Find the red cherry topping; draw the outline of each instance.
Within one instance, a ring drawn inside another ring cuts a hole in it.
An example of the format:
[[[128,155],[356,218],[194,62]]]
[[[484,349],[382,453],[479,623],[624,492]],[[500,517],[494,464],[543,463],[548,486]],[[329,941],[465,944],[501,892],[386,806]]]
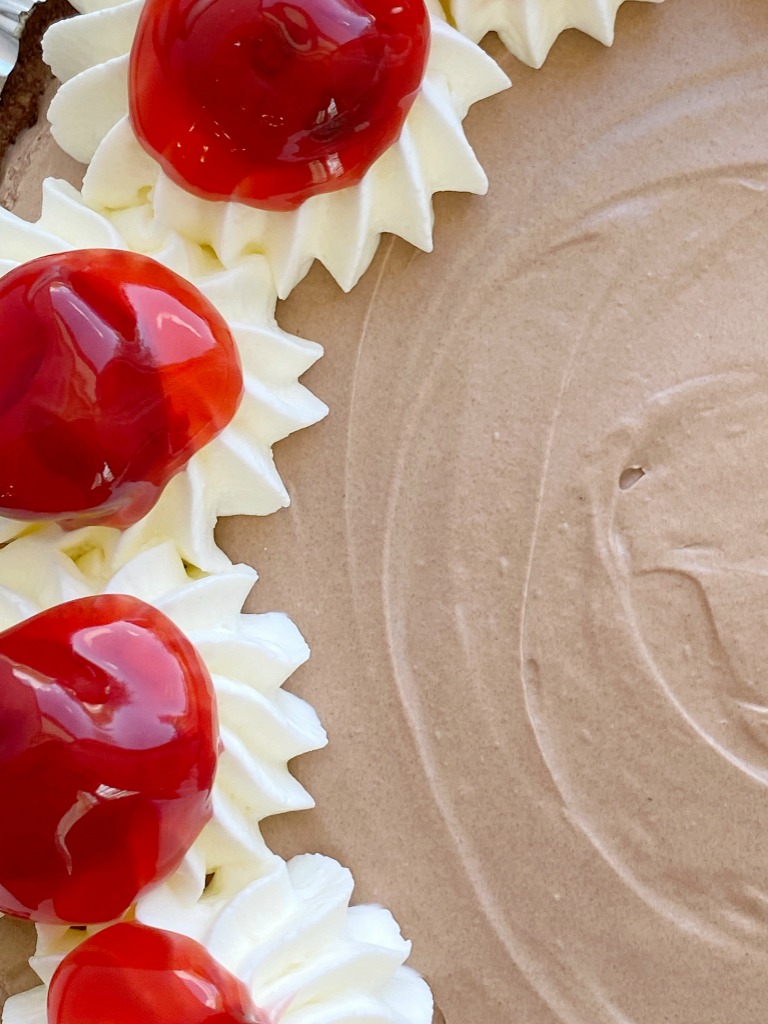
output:
[[[194,647],[170,620],[148,604],[128,596],[106,595],[60,604],[0,634],[0,911],[38,921],[82,924],[114,920],[143,892],[174,871],[208,819],[218,743],[215,702],[211,680]]]
[[[196,1024],[271,1024],[268,1015],[254,1006],[245,985],[212,958],[201,944],[185,936],[133,922],[114,925],[90,937],[66,956],[53,976],[48,993],[48,1024]]]
[[[146,0],[130,57],[129,95],[132,124],[139,141],[179,186],[208,200],[234,199],[263,209],[292,210],[309,197],[358,183],[372,163],[397,139],[423,80],[429,48],[429,16],[421,0]]]
[[[196,288],[152,259],[131,253],[111,250],[79,250],[49,256],[23,264],[0,279],[0,322],[3,326],[0,386],[0,514],[19,519],[56,518],[69,527],[96,523],[124,527],[139,520],[153,506],[169,479],[182,469],[192,455],[218,434],[234,415],[242,394],[242,374],[234,341],[224,319]]]

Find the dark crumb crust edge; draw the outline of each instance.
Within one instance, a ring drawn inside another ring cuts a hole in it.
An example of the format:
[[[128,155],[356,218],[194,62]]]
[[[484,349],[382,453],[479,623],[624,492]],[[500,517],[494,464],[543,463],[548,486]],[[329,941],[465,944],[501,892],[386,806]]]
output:
[[[72,16],[75,12],[66,0],[46,0],[35,5],[27,18],[20,44],[19,58],[0,95],[0,173],[11,146],[22,131],[33,126],[37,122],[41,99],[45,90],[52,80],[52,75],[42,59],[41,39],[48,26],[53,22]]]

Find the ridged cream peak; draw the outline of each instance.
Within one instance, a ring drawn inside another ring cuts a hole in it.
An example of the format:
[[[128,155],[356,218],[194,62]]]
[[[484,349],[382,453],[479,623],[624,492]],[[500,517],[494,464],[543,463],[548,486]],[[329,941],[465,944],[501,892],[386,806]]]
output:
[[[613,43],[616,14],[624,0],[450,0],[450,8],[458,29],[469,38],[478,42],[489,32],[496,32],[508,50],[525,63],[535,68],[541,67],[557,37],[567,29],[579,29],[609,47]],[[658,4],[664,0],[646,0]]]

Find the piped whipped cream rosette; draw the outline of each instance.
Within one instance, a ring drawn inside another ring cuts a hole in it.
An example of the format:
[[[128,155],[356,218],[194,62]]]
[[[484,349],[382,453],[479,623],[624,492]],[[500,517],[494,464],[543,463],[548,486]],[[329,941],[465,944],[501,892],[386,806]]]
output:
[[[362,1020],[369,1024],[431,1024],[433,1001],[426,983],[404,963],[411,949],[389,912],[378,906],[349,906],[354,884],[350,872],[323,855],[303,855],[286,863],[275,856],[260,875],[241,887],[222,885],[216,875],[195,902],[175,899],[172,879],[138,904],[135,917],[141,923],[183,934],[199,941],[223,967],[244,983],[254,1003],[272,1024],[351,1024]],[[63,958],[93,932],[40,927],[38,949],[31,963],[47,986]],[[43,1024],[47,1021],[45,985],[7,1000],[3,1015],[4,1024]]]
[[[318,111],[308,114],[303,99],[304,85],[297,84],[286,108],[281,90],[268,80],[265,88],[276,105],[251,116],[246,93],[264,91],[259,61],[273,69],[280,83],[293,81],[290,58],[303,48],[314,60],[327,48],[326,21],[321,31],[301,5],[269,12],[282,34],[266,40],[247,25],[232,45],[240,48],[216,56],[218,25],[231,24],[208,4],[193,56],[175,50],[187,4],[180,0],[167,15],[168,40],[161,44],[155,24],[142,23],[145,0],[88,0],[78,5],[81,16],[52,26],[44,41],[45,56],[62,85],[49,112],[54,136],[65,151],[89,166],[82,189],[86,203],[115,221],[132,250],[153,254],[179,237],[209,248],[228,269],[257,251],[268,258],[280,296],[285,297],[317,258],[345,289],[351,288],[369,265],[383,232],[391,232],[428,251],[432,246],[432,194],[445,190],[485,193],[488,181],[463,132],[462,121],[471,105],[508,87],[508,79],[487,55],[447,24],[438,5],[426,15],[419,0],[388,9],[389,20],[408,17],[418,24],[418,44],[424,63],[423,79],[415,84],[400,50],[416,44],[406,32],[381,42],[369,14],[339,4],[337,19],[343,47],[357,45],[343,36],[360,31],[371,64],[359,90],[348,69],[334,72],[334,86],[312,80],[309,85],[322,97]],[[255,124],[265,133],[260,151],[275,145],[276,161],[252,175],[246,170],[208,177],[223,141],[242,129],[244,142],[232,142],[226,161],[238,161]],[[223,106],[203,132],[195,104],[208,105],[214,79],[222,93],[217,99]],[[387,127],[371,143],[379,154],[365,172],[358,142],[384,122]],[[311,118],[308,130],[275,143],[285,121]],[[209,51],[222,63],[195,77],[193,61]],[[392,102],[384,69],[404,80]],[[266,198],[271,187],[279,191],[282,171],[295,182],[275,199]],[[366,95],[371,81],[375,95],[362,113],[355,107],[357,94]],[[163,52],[136,57],[148,46],[169,46],[168,60]],[[187,78],[177,91],[174,76],[179,61]],[[179,137],[164,138],[167,124],[180,123]],[[171,83],[153,81],[155,71],[167,68]],[[158,24],[166,17],[166,7],[146,0],[155,9]],[[245,50],[258,53],[249,64]],[[289,54],[280,49],[290,36]]]
[[[450,0],[450,11],[459,30],[474,41],[479,41],[489,32],[497,33],[508,50],[525,63],[536,68],[541,67],[557,37],[567,29],[578,29],[608,46],[613,44],[616,14],[624,0]],[[664,0],[646,0],[658,4]]]
[[[53,606],[97,595],[128,595],[147,603],[168,618],[192,644],[211,677],[217,705],[221,746],[212,794],[212,818],[184,859],[184,871],[203,875],[219,866],[221,851],[230,851],[230,861],[251,864],[250,870],[259,871],[271,858],[259,833],[259,821],[270,815],[314,806],[311,797],[288,770],[288,762],[298,755],[322,747],[327,739],[314,711],[307,703],[282,688],[284,682],[308,656],[308,649],[296,627],[282,614],[242,614],[242,606],[257,576],[248,566],[232,565],[209,576],[189,569],[171,540],[144,551],[116,569],[115,553],[120,541],[119,531],[99,526],[68,532],[51,525],[0,548],[0,629],[5,630]]]
[[[274,317],[276,297],[266,260],[256,255],[242,259],[235,269],[227,271],[202,249],[178,236],[169,236],[167,245],[153,253],[156,260],[192,281],[218,314],[228,320],[224,328],[234,343],[242,374],[242,395],[229,422],[158,490],[159,498],[149,512],[124,530],[114,555],[119,564],[156,541],[173,536],[185,560],[207,571],[228,563],[215,544],[213,531],[217,517],[236,514],[268,514],[290,501],[273,461],[272,444],[296,430],[314,423],[327,413],[326,406],[299,383],[299,378],[323,352],[319,345],[288,334],[279,328]],[[45,183],[42,216],[34,225],[0,209],[0,277],[39,257],[74,249],[126,250],[126,241],[111,222],[84,206],[78,193],[67,184],[50,180]],[[0,521],[0,541],[6,541],[30,529],[30,514],[12,516]],[[201,373],[198,366],[190,375],[191,397],[179,413],[183,425],[195,411]],[[117,381],[115,401],[124,404],[126,420],[134,425],[143,405],[141,394],[132,405]],[[68,317],[82,315],[84,289],[76,287]],[[210,390],[215,390],[223,376],[217,367],[209,367]],[[174,362],[167,387],[178,393],[179,373]],[[137,390],[157,390],[157,385],[143,375]],[[39,387],[45,379],[45,362],[35,379]],[[100,330],[104,318],[99,310],[95,330]],[[202,428],[207,428],[203,412],[198,412]],[[47,494],[59,494],[60,488],[48,487]],[[61,464],[56,460],[55,473],[61,473]],[[23,473],[25,459],[17,459]]]

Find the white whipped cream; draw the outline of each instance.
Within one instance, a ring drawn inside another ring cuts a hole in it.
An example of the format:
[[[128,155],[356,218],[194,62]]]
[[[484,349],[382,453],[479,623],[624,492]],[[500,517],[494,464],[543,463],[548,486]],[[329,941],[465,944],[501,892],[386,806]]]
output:
[[[505,89],[510,82],[494,61],[445,22],[437,5],[431,15],[432,43],[424,82],[398,141],[375,162],[359,185],[309,199],[295,212],[265,212],[236,202],[211,202],[193,196],[172,183],[136,140],[128,120],[128,55],[144,0],[77,0],[81,16],[56,24],[45,34],[44,56],[63,84],[49,110],[54,137],[67,153],[89,165],[82,191],[88,205],[112,217],[133,250],[154,254],[178,236],[211,248],[225,267],[237,266],[250,253],[263,252],[271,264],[279,295],[285,297],[317,258],[348,291],[368,267],[383,232],[395,233],[423,250],[431,251],[433,224],[432,195],[439,191],[464,191],[483,194],[489,182],[465,136],[462,123],[471,104]]]
[[[354,885],[350,872],[331,859],[318,855],[303,855],[287,863],[276,857],[259,874],[237,888],[221,884],[218,873],[203,893],[204,879],[199,877],[195,899],[175,900],[171,883],[161,887],[137,906],[137,918],[145,923],[184,933],[203,943],[217,960],[246,983],[255,1003],[268,1012],[275,1024],[431,1024],[433,1001],[425,981],[403,964],[411,949],[389,912],[378,906],[348,906]],[[89,933],[47,926],[39,929],[38,951],[31,963],[46,984],[64,955]],[[46,988],[41,986],[6,1001],[3,1014],[4,1024],[46,1024]]]
[[[573,28],[581,30],[609,47],[613,43],[616,14],[624,0],[450,0],[450,9],[459,30],[474,41],[480,41],[488,32],[496,32],[510,52],[530,66],[537,68],[542,66],[554,42],[562,31]],[[664,0],[645,0],[658,4]]]
[[[189,569],[171,541],[165,541],[116,567],[115,554],[121,542],[119,530],[96,526],[68,533],[51,524],[0,548],[0,630],[61,602],[102,593],[130,594],[152,604],[170,618],[192,642],[209,669],[215,687],[223,747],[213,791],[213,820],[192,849],[207,871],[217,866],[212,844],[234,849],[258,866],[270,859],[257,825],[268,815],[314,806],[311,797],[288,770],[287,762],[297,755],[322,747],[327,739],[314,711],[306,702],[281,688],[291,673],[308,658],[309,650],[295,626],[282,614],[241,614],[242,606],[257,576],[248,566],[229,564],[210,576]]]
[[[173,270],[192,280],[228,320],[241,356],[244,378],[244,397],[234,417],[224,431],[191,459],[185,468],[169,482],[154,508],[139,522],[123,532],[115,557],[121,563],[164,538],[173,537],[186,561],[207,571],[229,564],[215,544],[213,532],[217,517],[236,514],[263,515],[289,504],[289,497],[272,460],[272,445],[294,431],[320,420],[327,412],[327,408],[297,380],[323,352],[320,346],[281,331],[275,320],[276,295],[266,259],[255,255],[240,260],[236,269],[226,271],[199,246],[169,234],[165,245],[151,254]],[[41,218],[33,225],[0,208],[0,276],[28,259],[73,248],[96,247],[127,248],[129,243],[108,220],[84,206],[80,195],[66,183],[48,179],[45,184]],[[0,518],[0,543],[28,530],[29,524]]]

